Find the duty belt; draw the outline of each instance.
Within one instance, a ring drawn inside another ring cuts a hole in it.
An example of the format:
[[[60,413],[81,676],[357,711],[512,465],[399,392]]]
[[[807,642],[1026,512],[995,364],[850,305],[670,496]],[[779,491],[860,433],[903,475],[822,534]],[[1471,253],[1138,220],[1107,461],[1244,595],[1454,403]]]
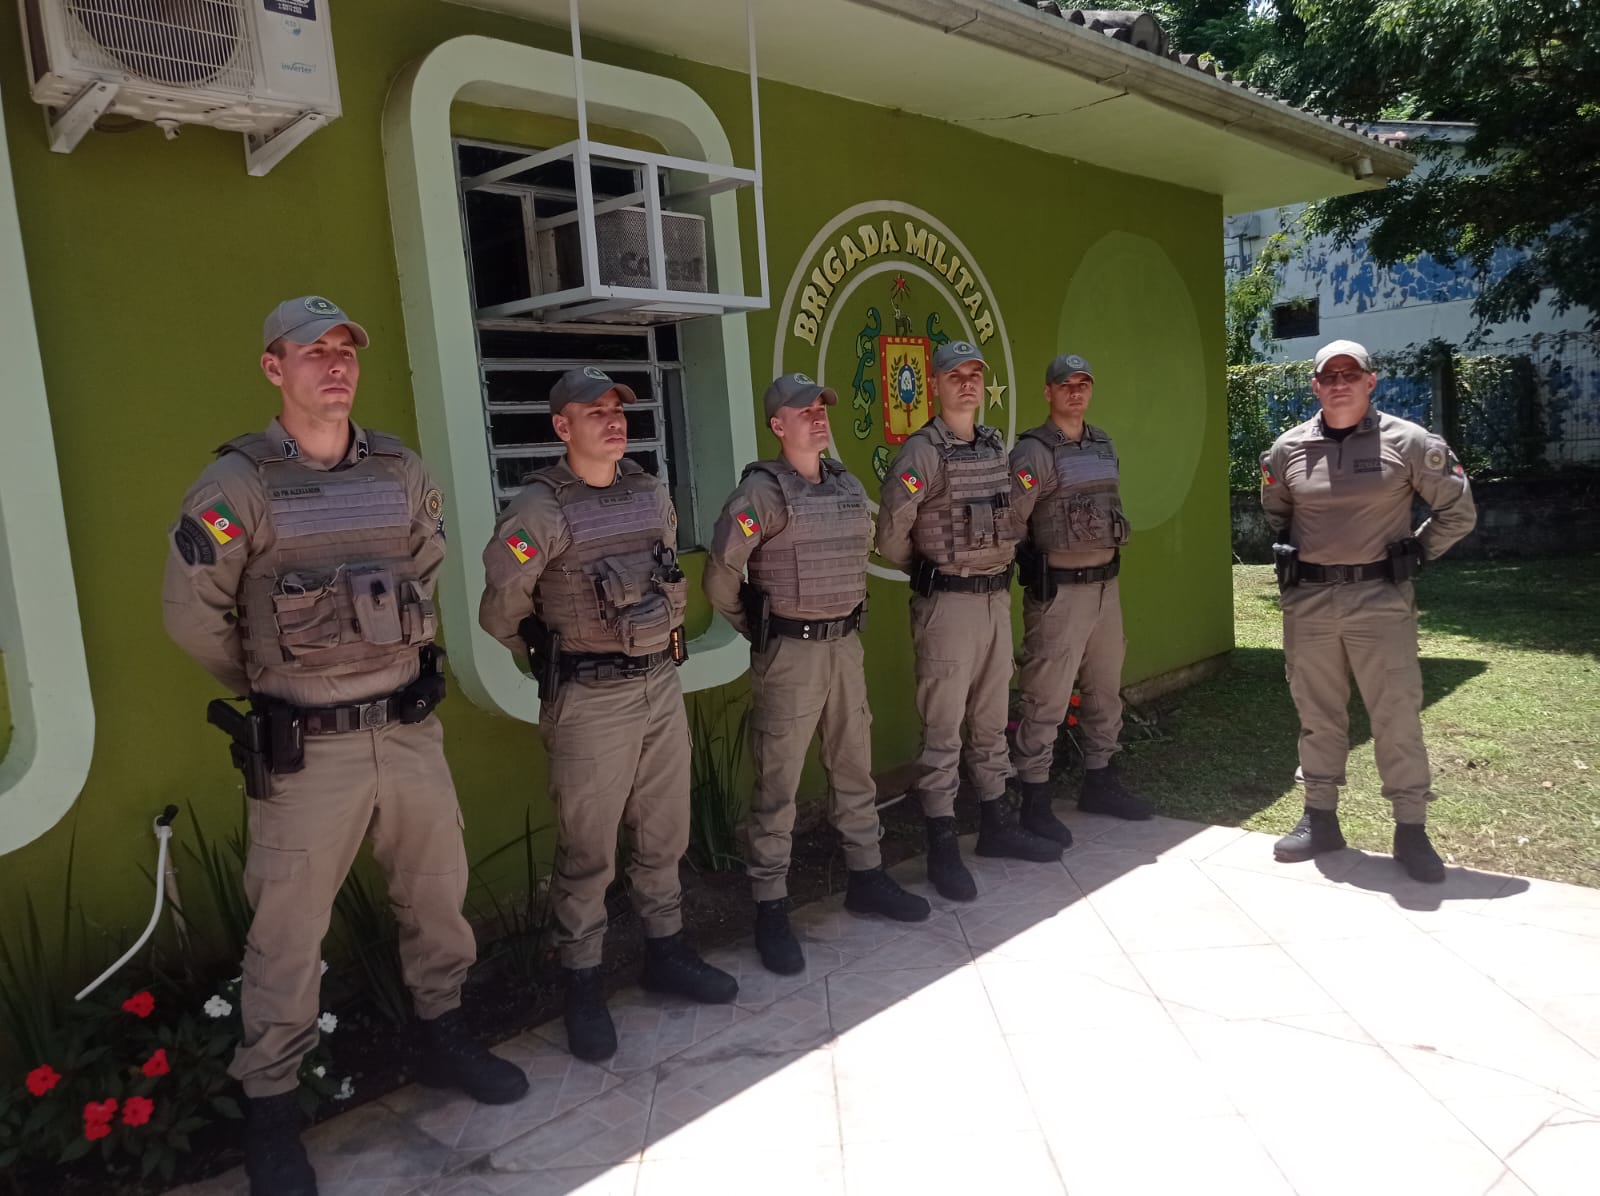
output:
[[[672,659],[671,647],[643,656],[631,656],[620,653],[561,653],[559,671],[562,681],[578,679],[607,681],[642,677],[659,665]]]
[[[1102,566],[1078,568],[1064,568],[1050,567],[1048,571],[1051,580],[1058,584],[1068,584],[1077,585],[1103,582],[1115,579],[1120,572],[1120,552],[1112,561]]]
[[[305,736],[319,736],[374,729],[399,720],[403,705],[402,690],[392,694],[363,703],[299,708]]]
[[[1012,566],[1008,565],[1001,573],[965,577],[935,572],[932,579],[932,586],[935,591],[975,594],[986,594],[1009,589],[1011,584]]]
[[[1358,565],[1336,564],[1332,565],[1316,564],[1302,561],[1298,563],[1298,577],[1301,582],[1332,584],[1344,584],[1375,579],[1392,580],[1391,564],[1386,560]]]
[[[859,608],[843,618],[831,620],[807,620],[789,619],[774,615],[769,617],[768,628],[771,633],[804,640],[823,641],[837,639],[856,632],[861,626],[861,611]]]

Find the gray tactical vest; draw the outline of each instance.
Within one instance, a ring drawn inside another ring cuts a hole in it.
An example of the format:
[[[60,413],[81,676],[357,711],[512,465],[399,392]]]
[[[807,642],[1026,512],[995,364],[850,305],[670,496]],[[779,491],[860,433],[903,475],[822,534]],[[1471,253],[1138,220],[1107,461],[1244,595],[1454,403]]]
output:
[[[786,528],[774,538],[762,541],[748,560],[750,581],[770,598],[772,613],[789,619],[837,619],[849,615],[865,599],[868,557],[871,547],[872,521],[863,485],[838,462],[823,458],[821,482],[812,485],[784,461],[760,461],[747,466],[740,481],[759,470],[773,476],[781,486],[787,514]]]
[[[972,445],[942,437],[930,423],[913,435],[927,435],[939,448],[943,464],[938,477],[929,481],[929,492],[919,507],[912,529],[912,541],[917,554],[947,572],[969,574],[996,573],[1012,562],[1018,537],[1009,509],[1010,483],[1009,459],[999,432],[981,425]]]
[[[570,548],[547,563],[533,594],[540,618],[563,638],[563,651],[646,655],[667,647],[673,629],[682,623],[687,600],[687,582],[667,579],[671,529],[664,525],[656,497],[659,481],[625,458],[612,485],[603,489],[587,486],[561,464],[535,471],[525,481],[552,488],[572,536]]]
[[[246,660],[267,670],[334,675],[372,672],[410,656],[435,637],[435,606],[422,588],[411,549],[412,508],[406,485],[401,441],[369,430],[356,463],[333,471],[316,470],[283,455],[267,435],[251,434],[226,443],[217,453],[238,452],[254,462],[267,496],[271,544],[247,563],[241,586],[241,631]]]
[[[1131,532],[1120,502],[1118,461],[1111,439],[1100,429],[1085,425],[1086,446],[1080,447],[1069,442],[1056,424],[1048,423],[1023,434],[1051,448],[1057,483],[1056,491],[1036,504],[1030,524],[1033,541],[1041,550],[1076,551],[1117,548],[1129,541]]]

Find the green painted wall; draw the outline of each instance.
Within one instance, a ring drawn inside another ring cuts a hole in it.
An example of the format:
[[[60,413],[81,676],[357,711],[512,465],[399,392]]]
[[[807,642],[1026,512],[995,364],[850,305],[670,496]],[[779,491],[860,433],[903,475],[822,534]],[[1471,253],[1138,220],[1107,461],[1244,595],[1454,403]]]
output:
[[[83,897],[100,920],[141,922],[151,818],[166,802],[195,802],[213,830],[236,816],[237,775],[227,768],[223,739],[201,717],[213,685],[164,638],[158,609],[166,530],[180,496],[218,443],[271,417],[274,393],[255,369],[261,315],[283,295],[325,291],[364,322],[375,341],[364,357],[357,417],[416,441],[380,142],[380,114],[395,72],[449,36],[473,32],[563,50],[566,34],[431,0],[340,0],[336,33],[345,114],[261,180],[246,176],[238,137],[194,128],[169,143],[153,128],[90,135],[72,156],[49,153],[38,109],[27,99],[16,21],[0,18],[0,77],[51,404],[98,720],[93,771],[72,815],[42,839],[5,859],[0,921],[24,886],[49,896],[75,823]],[[1039,378],[1067,317],[1085,328],[1075,347],[1097,361],[1101,390],[1091,417],[1111,428],[1130,467],[1141,443],[1170,455],[1174,425],[1194,442],[1195,480],[1160,525],[1139,528],[1124,569],[1130,682],[1230,647],[1221,282],[1214,246],[1221,204],[1214,198],[1031,153],[965,131],[780,85],[763,85],[767,215],[775,305],[808,241],[835,213],[860,202],[900,198],[928,209],[966,242],[993,286],[1017,364],[1018,430],[1040,419]],[[446,744],[468,821],[473,859],[514,835],[530,802],[537,822],[548,820],[544,771],[533,728],[482,712],[457,696],[445,707]],[[875,580],[870,664],[879,766],[899,763],[916,750],[902,584]],[[1106,276],[1104,296],[1070,294],[1075,273],[1108,233],[1147,239],[1170,266],[1170,284],[1151,300],[1151,319]],[[683,78],[715,107],[741,157],[750,144],[747,82],[739,75],[596,45],[594,57]],[[459,132],[547,143],[557,122],[460,106],[454,117]],[[769,377],[777,320],[775,310],[749,318],[755,394]],[[1168,334],[1168,311],[1193,312],[1194,343]],[[755,285],[753,208],[744,202],[745,267]]]

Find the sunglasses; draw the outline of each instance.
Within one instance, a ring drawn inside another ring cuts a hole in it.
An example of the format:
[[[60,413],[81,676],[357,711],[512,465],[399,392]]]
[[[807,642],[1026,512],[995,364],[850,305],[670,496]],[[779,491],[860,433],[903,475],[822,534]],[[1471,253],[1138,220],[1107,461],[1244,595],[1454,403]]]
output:
[[[1367,375],[1367,371],[1356,369],[1357,370],[1334,371],[1325,371],[1315,375],[1316,380],[1324,384],[1353,384],[1358,382]]]

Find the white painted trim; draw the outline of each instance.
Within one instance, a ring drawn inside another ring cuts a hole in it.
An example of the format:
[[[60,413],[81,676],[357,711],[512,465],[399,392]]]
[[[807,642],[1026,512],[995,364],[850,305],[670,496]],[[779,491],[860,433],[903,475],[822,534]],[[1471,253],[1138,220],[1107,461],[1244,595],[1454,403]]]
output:
[[[44,834],[70,810],[86,782],[93,750],[95,720],[45,383],[24,254],[4,119],[0,111],[0,343],[0,583],[0,644],[15,728],[8,752],[0,763],[0,855],[14,851]]]
[[[461,233],[450,125],[450,106],[456,100],[573,118],[577,115],[573,60],[567,55],[475,35],[448,40],[401,72],[385,106],[383,131],[390,202],[422,453],[448,498],[447,513],[452,545],[439,580],[445,635],[454,671],[468,697],[479,705],[531,723],[539,718],[535,687],[504,648],[479,628],[476,617],[484,579],[480,553],[494,531],[495,508],[485,442],[473,310]],[[689,322],[679,332],[686,376],[694,379],[697,399],[688,413],[696,491],[720,497],[734,488],[740,468],[757,454],[746,318],[737,314]],[[587,116],[596,123],[635,130],[680,156],[732,165],[731,145],[713,110],[693,90],[677,80],[585,60],[583,81]],[[679,673],[686,691],[721,685],[741,676],[748,664],[747,645],[719,615],[706,633],[690,643],[691,657]],[[722,193],[708,199],[710,231],[720,277],[743,277],[736,198]],[[703,523],[712,510],[700,503]]]

